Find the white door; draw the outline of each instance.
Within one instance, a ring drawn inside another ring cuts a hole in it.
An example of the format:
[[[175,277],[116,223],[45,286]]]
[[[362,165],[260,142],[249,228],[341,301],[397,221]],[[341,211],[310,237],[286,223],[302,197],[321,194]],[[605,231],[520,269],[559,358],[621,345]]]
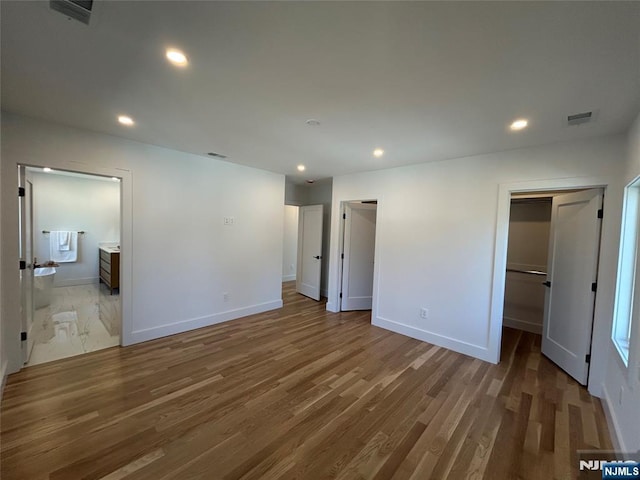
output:
[[[344,227],[344,236],[341,309],[342,311],[355,310],[371,310],[372,304],[375,240],[377,206],[373,204],[354,203],[345,204]]]
[[[20,232],[20,257],[21,265],[20,274],[21,308],[22,342],[22,356],[24,364],[28,362],[34,344],[33,333],[34,301],[34,270],[33,266],[35,262],[33,258],[32,203],[32,185],[30,181],[26,179],[26,174],[25,167],[21,166],[19,172],[19,178],[21,193],[19,204]],[[26,340],[23,338],[26,334]]]
[[[588,359],[590,352],[595,294],[594,292],[597,280],[601,224],[598,213],[602,206],[602,191],[597,189],[558,196],[553,199],[548,263],[547,290],[545,301],[545,316],[543,325],[542,352],[581,384],[586,386],[589,366]]]
[[[300,293],[316,300],[320,300],[321,277],[322,241],[323,225],[323,205],[313,205],[299,207],[298,236],[298,252],[296,286],[296,290]]]

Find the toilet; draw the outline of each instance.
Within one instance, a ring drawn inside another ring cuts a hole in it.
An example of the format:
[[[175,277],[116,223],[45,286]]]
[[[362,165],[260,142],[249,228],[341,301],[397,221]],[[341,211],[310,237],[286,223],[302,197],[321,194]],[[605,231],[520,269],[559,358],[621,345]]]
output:
[[[73,311],[69,311],[67,312],[62,312],[52,315],[52,321],[54,328],[54,334],[57,341],[66,341],[70,339],[72,335],[78,335],[77,312]]]

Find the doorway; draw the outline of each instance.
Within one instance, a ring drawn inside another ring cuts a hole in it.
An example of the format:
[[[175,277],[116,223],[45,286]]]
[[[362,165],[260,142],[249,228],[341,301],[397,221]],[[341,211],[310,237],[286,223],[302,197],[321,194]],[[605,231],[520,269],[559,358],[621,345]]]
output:
[[[372,310],[373,300],[377,206],[377,200],[363,200],[343,202],[341,229],[341,267],[340,290],[339,298],[341,311],[364,310]]]
[[[533,193],[512,195],[509,226],[503,313],[503,326],[541,334],[541,349],[543,354],[583,385],[587,385],[589,369],[598,269],[604,192],[601,188],[580,190]]]
[[[21,186],[30,193],[20,200],[20,254],[25,268],[21,270],[21,306],[23,331],[22,340],[23,364],[30,366],[114,346],[121,344],[122,324],[122,303],[120,295],[120,282],[121,206],[122,190],[120,178],[41,168],[20,166]]]

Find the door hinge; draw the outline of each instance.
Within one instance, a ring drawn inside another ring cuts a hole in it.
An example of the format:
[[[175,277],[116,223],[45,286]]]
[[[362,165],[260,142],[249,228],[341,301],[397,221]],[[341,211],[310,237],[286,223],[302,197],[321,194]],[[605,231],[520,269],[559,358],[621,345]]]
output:
[[[344,259],[344,253],[341,254],[341,259]]]
[[[21,341],[26,341],[27,339],[27,332],[23,332],[25,331],[21,332]]]
[[[599,219],[603,219],[603,210],[604,209],[600,208],[597,213],[597,218]]]
[[[19,269],[21,270],[25,270],[26,268],[26,261],[24,260],[20,260],[19,263]]]
[[[343,213],[343,214],[342,218],[345,219],[346,219],[346,213]]]
[[[342,292],[340,292],[339,297],[342,298],[343,296]]]
[[[25,188],[23,187],[18,187],[18,197],[25,197]]]
[[[585,358],[585,362],[587,363],[590,363],[591,359],[591,354],[586,354]]]
[[[596,292],[597,290],[597,283],[595,282],[593,282],[591,286],[591,290],[592,292]]]
[[[541,283],[543,284],[543,285],[547,287],[551,287],[551,283],[550,281],[546,281]]]

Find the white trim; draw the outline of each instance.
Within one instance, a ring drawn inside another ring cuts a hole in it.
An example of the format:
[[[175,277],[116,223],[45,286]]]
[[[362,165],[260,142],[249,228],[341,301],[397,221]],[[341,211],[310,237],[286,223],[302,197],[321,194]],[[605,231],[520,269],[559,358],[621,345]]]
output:
[[[2,399],[3,393],[7,378],[7,370],[8,362],[4,361],[6,362],[2,362],[2,364],[0,367],[0,376],[1,374],[0,383],[0,402]]]
[[[372,321],[372,325],[379,327],[413,338],[455,351],[456,352],[474,357],[489,362],[494,363],[487,348],[458,340],[446,336],[420,329],[387,319],[377,317]]]
[[[620,430],[615,414],[615,410],[612,406],[612,403],[604,383],[601,386],[602,397],[601,401],[609,429],[611,439],[614,449],[618,451],[627,452],[632,451],[626,449],[624,442],[619,434]]]
[[[296,274],[293,274],[289,275],[283,275],[282,278],[282,282],[285,282],[292,281],[296,280]]]
[[[542,325],[535,323],[522,320],[506,316],[503,316],[503,326],[525,331],[530,332],[536,334],[542,334]]]
[[[280,308],[283,306],[283,301],[281,299],[227,311],[205,316],[188,319],[156,327],[134,331],[131,334],[132,343],[138,343],[189,331],[200,328],[214,325],[220,323]]]
[[[74,278],[56,281],[54,280],[54,284],[53,288],[74,286],[92,284],[99,284],[99,277],[85,277],[83,278]]]

